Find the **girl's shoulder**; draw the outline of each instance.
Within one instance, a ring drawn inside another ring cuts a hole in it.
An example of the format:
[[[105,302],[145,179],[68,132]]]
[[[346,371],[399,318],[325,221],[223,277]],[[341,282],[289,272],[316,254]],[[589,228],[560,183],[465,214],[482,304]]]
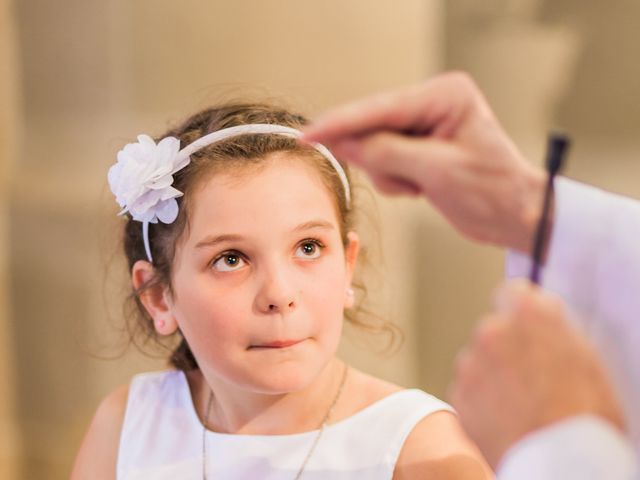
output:
[[[337,412],[336,421],[349,417],[376,404],[391,395],[403,390],[403,387],[376,377],[358,370],[349,366],[349,377],[342,395],[347,401],[343,403],[342,408]]]
[[[378,408],[376,415],[388,415],[390,411],[395,412],[395,418],[391,415],[389,421],[399,423],[405,421],[407,428],[406,437],[401,433],[401,444],[394,471],[394,480],[409,478],[437,478],[445,480],[487,480],[493,478],[493,474],[478,450],[464,432],[452,408],[444,402],[420,390],[407,390],[402,387],[358,371],[353,369],[353,389],[350,396],[353,400],[352,413]],[[377,424],[383,420],[378,416]]]
[[[424,416],[443,410],[454,411],[448,404],[427,393],[417,389],[407,389],[396,384],[381,379],[351,368],[349,375],[349,380],[342,395],[345,400],[335,421],[355,416],[366,417],[368,413],[401,419],[409,424],[418,422]]]
[[[115,479],[121,440],[127,413],[132,398],[138,402],[146,398],[155,398],[160,390],[179,389],[184,382],[182,373],[175,370],[160,371],[143,373],[134,376],[130,382],[116,388],[101,401],[96,411],[76,457],[71,479],[78,480],[87,478],[98,479]]]
[[[99,405],[88,430],[83,440],[75,461],[71,477],[72,480],[78,480],[87,478],[98,479],[102,478],[111,479],[116,478],[116,466],[120,437],[124,420],[129,394],[129,383],[118,387],[104,398]]]
[[[409,478],[436,478],[444,480],[488,480],[494,478],[494,474],[476,447],[463,430],[455,414],[451,411],[441,410],[424,417],[413,429],[405,441],[397,461],[394,473],[394,480]]]

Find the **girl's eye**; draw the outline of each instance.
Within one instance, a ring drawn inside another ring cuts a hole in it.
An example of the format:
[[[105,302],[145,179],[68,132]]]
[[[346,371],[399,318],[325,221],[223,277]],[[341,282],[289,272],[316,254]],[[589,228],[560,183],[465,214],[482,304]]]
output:
[[[322,246],[316,241],[305,241],[299,246],[295,254],[300,257],[312,259],[320,257],[320,253]]]
[[[224,272],[234,271],[240,268],[245,265],[245,262],[240,255],[232,253],[228,253],[223,255],[214,262],[213,266],[216,270]]]

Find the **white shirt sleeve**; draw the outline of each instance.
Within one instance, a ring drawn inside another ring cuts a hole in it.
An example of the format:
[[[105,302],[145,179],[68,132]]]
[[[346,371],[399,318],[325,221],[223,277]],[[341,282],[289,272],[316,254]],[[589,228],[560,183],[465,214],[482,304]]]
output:
[[[560,295],[573,310],[579,325],[599,350],[621,399],[632,438],[637,450],[640,450],[640,202],[563,178],[557,178],[555,193],[555,216],[546,265],[541,273],[544,288]],[[507,259],[507,276],[512,277],[528,276],[530,265],[529,256],[509,252]]]
[[[640,480],[639,473],[633,449],[624,436],[606,422],[594,416],[577,416],[529,434],[507,452],[497,470],[497,480]]]

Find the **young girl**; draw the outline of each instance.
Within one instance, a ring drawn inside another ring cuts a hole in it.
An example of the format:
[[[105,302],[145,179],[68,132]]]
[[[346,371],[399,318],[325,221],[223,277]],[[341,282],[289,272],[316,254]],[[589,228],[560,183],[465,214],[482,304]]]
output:
[[[109,183],[127,219],[124,245],[141,320],[150,335],[179,337],[179,344],[170,359],[173,370],[137,375],[130,384],[117,389],[102,402],[79,451],[72,479],[101,479],[386,479],[419,478],[481,480],[492,476],[476,449],[463,434],[449,405],[419,390],[406,390],[351,368],[336,357],[345,312],[355,304],[351,283],[358,256],[359,238],[353,230],[353,205],[347,171],[322,145],[305,145],[296,140],[305,119],[269,105],[232,104],[202,111],[155,141],[142,135],[118,154],[118,161],[109,172]]]

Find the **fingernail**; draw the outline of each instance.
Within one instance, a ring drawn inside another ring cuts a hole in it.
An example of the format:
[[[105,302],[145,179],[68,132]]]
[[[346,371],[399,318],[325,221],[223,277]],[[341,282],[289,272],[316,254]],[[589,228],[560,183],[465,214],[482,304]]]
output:
[[[320,119],[316,119],[315,121],[300,128],[302,135],[299,140],[306,143],[313,143],[321,141],[318,137],[318,133],[322,134],[322,127]]]
[[[513,288],[511,282],[506,282],[499,286],[496,291],[493,297],[493,303],[495,310],[505,313],[511,309],[512,304],[512,300]]]
[[[307,124],[307,126],[301,128],[302,136],[298,137],[298,141],[305,144],[311,144],[315,142],[311,134],[313,133],[311,128]]]
[[[525,279],[516,279],[503,284],[498,290],[494,298],[494,305],[496,309],[501,312],[507,313],[511,311],[520,303],[522,299],[530,290],[530,285]]]

